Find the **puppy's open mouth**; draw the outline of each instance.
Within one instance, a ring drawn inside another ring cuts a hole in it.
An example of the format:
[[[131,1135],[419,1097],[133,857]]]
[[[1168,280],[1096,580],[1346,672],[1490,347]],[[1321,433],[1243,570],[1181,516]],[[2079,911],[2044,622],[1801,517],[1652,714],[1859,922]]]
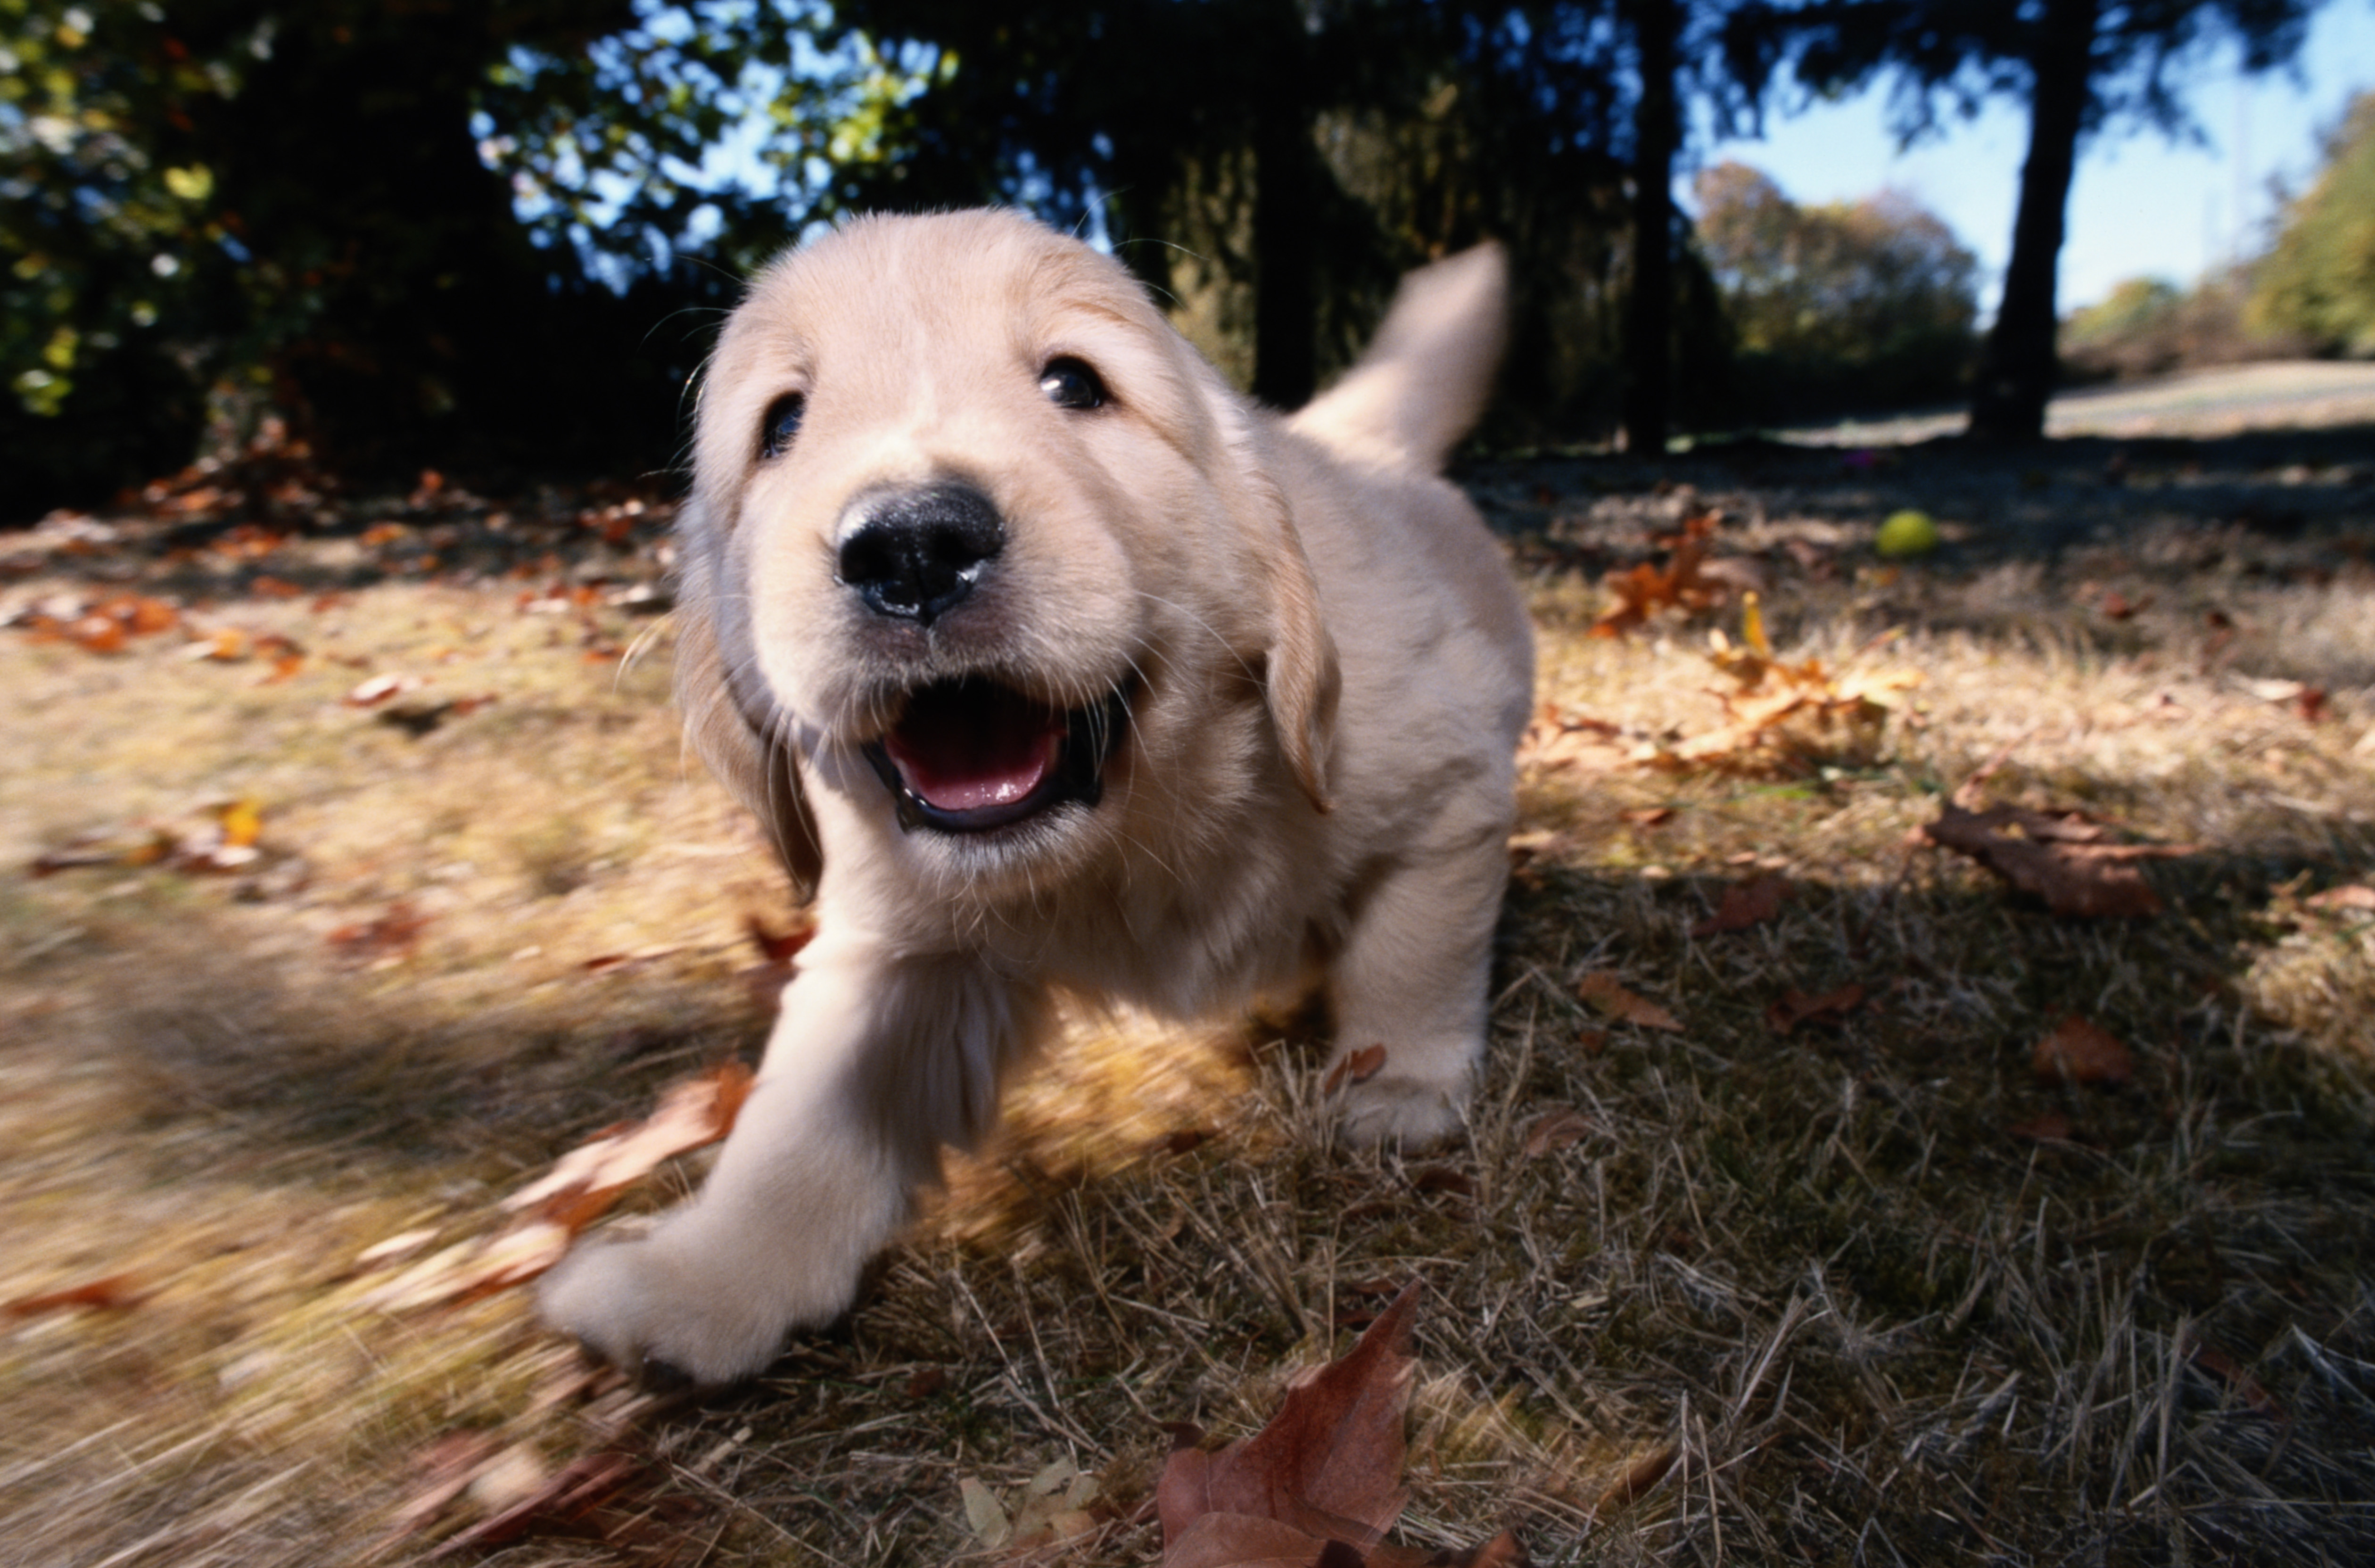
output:
[[[944,832],[981,832],[1017,823],[1070,801],[1093,808],[1101,797],[1105,768],[1118,744],[1128,714],[1125,692],[1118,689],[1095,704],[1064,711],[992,680],[970,678],[935,683],[910,693],[901,718],[880,739],[866,746],[867,758],[892,794],[903,830],[928,827]]]

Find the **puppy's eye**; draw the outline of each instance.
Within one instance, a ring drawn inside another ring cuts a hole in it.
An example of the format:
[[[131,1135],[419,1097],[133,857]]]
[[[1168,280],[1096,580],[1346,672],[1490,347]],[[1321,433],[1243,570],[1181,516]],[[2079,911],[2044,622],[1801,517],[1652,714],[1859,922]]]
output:
[[[762,421],[760,449],[762,459],[772,459],[779,456],[789,448],[799,428],[805,409],[805,397],[798,393],[777,397],[769,407]]]
[[[1069,356],[1051,360],[1043,370],[1038,388],[1055,406],[1070,410],[1091,410],[1102,407],[1107,399],[1107,392],[1094,370],[1082,360]]]

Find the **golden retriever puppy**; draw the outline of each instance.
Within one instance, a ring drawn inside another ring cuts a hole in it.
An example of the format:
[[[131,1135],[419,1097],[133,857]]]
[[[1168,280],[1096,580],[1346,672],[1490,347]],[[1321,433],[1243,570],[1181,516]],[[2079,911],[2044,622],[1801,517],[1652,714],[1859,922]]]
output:
[[[1048,1033],[1058,992],[1185,1018],[1241,1008],[1259,991],[1324,973],[1343,1055],[1382,1044],[1383,1067],[1342,1090],[1342,1123],[1354,1138],[1429,1140],[1458,1126],[1484,1038],[1489,957],[1513,815],[1513,749],[1530,704],[1530,631],[1498,551],[1469,504],[1436,471],[1481,407],[1502,336],[1503,262],[1486,247],[1412,276],[1370,352],[1332,392],[1282,420],[1235,395],[1114,260],[1017,215],[980,212],[862,220],[783,258],[758,278],[723,332],[702,396],[682,562],[679,692],[697,749],[766,825],[792,874],[815,887],[819,934],[799,958],[753,1091],[702,1193],[638,1241],[580,1249],[542,1291],[548,1320],[621,1363],[657,1362],[710,1384],[762,1369],[792,1327],[827,1323],[850,1305],[864,1262],[899,1229],[946,1146],[970,1146],[994,1124],[1001,1083]]]

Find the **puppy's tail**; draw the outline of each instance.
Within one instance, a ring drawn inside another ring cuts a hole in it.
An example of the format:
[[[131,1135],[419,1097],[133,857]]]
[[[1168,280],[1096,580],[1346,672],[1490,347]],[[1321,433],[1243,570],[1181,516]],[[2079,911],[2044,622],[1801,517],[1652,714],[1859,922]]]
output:
[[[1381,329],[1363,357],[1339,383],[1291,418],[1292,428],[1351,455],[1433,473],[1439,471],[1456,442],[1473,426],[1486,402],[1506,337],[1507,265],[1501,247],[1488,242],[1405,276]]]

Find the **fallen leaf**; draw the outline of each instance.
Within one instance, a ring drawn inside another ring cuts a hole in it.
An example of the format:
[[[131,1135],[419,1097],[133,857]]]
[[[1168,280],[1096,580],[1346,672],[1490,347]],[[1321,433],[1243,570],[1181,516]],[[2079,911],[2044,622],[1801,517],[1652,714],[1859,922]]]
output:
[[[1258,1433],[1211,1453],[1192,1447],[1175,1448],[1160,1480],[1155,1502],[1165,1544],[1164,1568],[1222,1568],[1224,1564],[1270,1562],[1317,1564],[1330,1541],[1367,1554],[1399,1515],[1408,1495],[1400,1483],[1404,1456],[1403,1421],[1416,1365],[1410,1340],[1420,1285],[1412,1280],[1342,1358],[1298,1375],[1270,1421]]]
[[[745,916],[746,930],[766,961],[771,964],[786,965],[813,939],[817,928],[813,920],[799,924],[780,934],[774,932],[755,913]]]
[[[1469,1197],[1476,1197],[1477,1186],[1473,1177],[1453,1166],[1437,1164],[1421,1167],[1410,1173],[1410,1179],[1413,1191],[1423,1195],[1440,1192],[1447,1192]]]
[[[97,1310],[121,1310],[136,1304],[142,1297],[134,1275],[125,1273],[109,1276],[66,1289],[18,1297],[0,1303],[0,1311],[16,1317],[30,1317],[72,1308]]]
[[[2007,1136],[2024,1141],[2040,1143],[2071,1142],[2074,1138],[2074,1126],[2067,1116],[2058,1113],[2046,1113],[2038,1116],[2007,1126],[2004,1130]]]
[[[1670,1444],[1648,1450],[1637,1456],[1611,1481],[1593,1506],[1594,1515],[1628,1504],[1645,1495],[1663,1479],[1679,1456],[1677,1448]]]
[[[508,1197],[502,1206],[511,1211],[531,1210],[577,1228],[606,1208],[618,1193],[669,1158],[727,1137],[754,1081],[750,1070],[738,1061],[728,1061],[698,1078],[669,1087],[650,1116],[642,1122],[614,1128],[563,1156],[546,1175]]]
[[[1595,971],[1583,976],[1575,986],[1580,998],[1602,1015],[1644,1027],[1678,1032],[1684,1027],[1669,1010],[1625,989],[1611,973]]]
[[[1730,584],[1703,572],[1710,542],[1722,519],[1719,513],[1703,512],[1685,519],[1681,533],[1656,541],[1672,553],[1663,568],[1644,561],[1626,571],[1607,572],[1602,583],[1615,600],[1589,629],[1591,636],[1605,638],[1620,637],[1662,609],[1701,610],[1718,605],[1732,591]]]
[[[585,1456],[563,1468],[529,1496],[443,1543],[431,1556],[433,1561],[514,1540],[543,1527],[574,1527],[637,1478],[644,1468],[642,1462],[625,1453],[610,1450]]]
[[[1547,1111],[1528,1123],[1522,1139],[1522,1151],[1526,1158],[1534,1159],[1581,1141],[1595,1130],[1592,1122],[1574,1107],[1562,1105]]]
[[[1814,1021],[1833,1021],[1852,1010],[1866,997],[1867,988],[1860,983],[1851,982],[1819,996],[1810,996],[1793,987],[1767,1007],[1765,1016],[1767,1025],[1785,1036],[1800,1024]]]
[[[1670,807],[1627,808],[1618,814],[1622,819],[1637,827],[1648,829],[1661,826],[1672,819],[1676,814],[1676,808]]]
[[[738,1062],[728,1061],[699,1078],[670,1086],[649,1119],[609,1129],[561,1159],[548,1173],[504,1198],[502,1208],[519,1216],[506,1230],[488,1239],[461,1243],[427,1259],[370,1293],[365,1303],[378,1311],[397,1312],[479,1299],[535,1279],[560,1262],[579,1232],[609,1208],[627,1187],[671,1157],[727,1137],[752,1084],[752,1074]]]
[[[1345,1054],[1324,1076],[1321,1087],[1323,1094],[1335,1094],[1347,1085],[1365,1082],[1382,1069],[1387,1060],[1386,1047],[1381,1043],[1374,1043]]]
[[[374,706],[406,691],[417,689],[427,683],[421,678],[405,674],[387,673],[372,677],[360,683],[347,693],[343,700],[348,705],[360,707]]]
[[[1765,874],[1726,887],[1714,915],[1693,925],[1690,933],[1695,938],[1741,930],[1774,918],[1793,891],[1786,878],[1777,874]]]
[[[1951,801],[1942,807],[1940,818],[1918,830],[1932,843],[1966,855],[2020,890],[2038,896],[2056,914],[2088,916],[2151,915],[2160,912],[2162,902],[2131,862],[2145,858],[2178,857],[2194,853],[2192,846],[2104,843],[2105,829],[2075,813],[2056,815],[2004,806],[1975,812]]]
[[[2251,1377],[2233,1359],[2212,1345],[2193,1345],[2188,1356],[2194,1364],[2223,1381],[2254,1411],[2280,1421],[2289,1421],[2289,1416],[2259,1382]]]
[[[432,917],[416,913],[408,901],[398,901],[381,915],[370,921],[341,925],[330,931],[326,940],[350,961],[377,963],[391,962],[408,956],[417,948],[419,937]]]
[[[2310,897],[2303,902],[2309,907],[2324,911],[2346,911],[2375,912],[2375,890],[2363,885],[2347,884],[2334,888]]]
[[[1566,768],[1605,771],[1631,762],[1631,748],[1624,741],[1622,727],[1608,721],[1582,716],[1564,715],[1547,704],[1519,739],[1516,762],[1520,770],[1551,771]]]
[[[2133,1056],[2124,1043],[2103,1029],[2074,1015],[2065,1017],[2053,1032],[2038,1042],[2033,1052],[2032,1066],[2035,1078],[2046,1084],[2122,1085],[2131,1081],[2133,1072]]]

